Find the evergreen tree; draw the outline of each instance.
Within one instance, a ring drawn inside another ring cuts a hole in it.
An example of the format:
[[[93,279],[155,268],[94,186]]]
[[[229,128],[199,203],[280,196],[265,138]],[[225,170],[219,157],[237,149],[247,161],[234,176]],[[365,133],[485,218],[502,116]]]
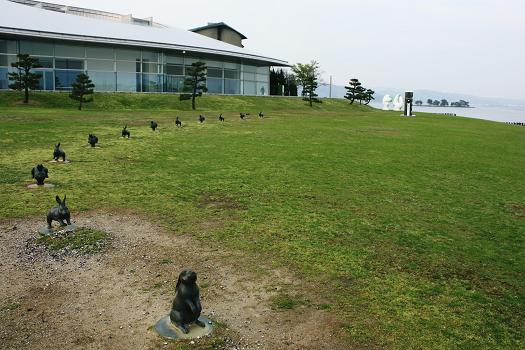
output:
[[[424,103],[420,100],[416,100],[415,103],[416,105],[420,106]]]
[[[432,105],[433,104],[433,100],[431,99],[427,99],[427,103],[428,105]]]
[[[290,96],[297,96],[298,94],[297,81],[296,76],[292,73],[286,72],[285,75],[286,84],[285,87],[285,95]]]
[[[357,95],[356,97],[359,102],[359,104],[362,104],[365,99],[366,101],[367,97],[367,89],[362,86],[362,85],[357,87]]]
[[[270,72],[270,95],[283,95],[283,91],[286,85],[286,83],[285,74],[283,69],[276,70],[272,69]]]
[[[192,102],[192,109],[195,110],[196,108],[195,104],[195,100],[197,96],[202,96],[202,92],[207,92],[206,81],[206,75],[207,67],[205,62],[199,61],[191,64],[191,67],[187,69],[186,74],[186,78],[184,82],[184,90],[191,93],[185,94],[181,94],[180,99],[182,100],[191,98]]]
[[[358,79],[354,78],[349,81],[349,86],[344,86],[347,91],[346,95],[344,97],[349,100],[351,105],[356,100],[360,100],[365,97],[364,96],[363,94],[366,90],[359,81]]]
[[[364,93],[365,97],[364,100],[366,101],[365,105],[368,105],[371,101],[375,99],[373,96],[375,92],[371,89],[366,89],[366,91]]]
[[[302,94],[304,100],[309,102],[310,107],[312,107],[314,102],[320,103],[321,101],[316,97],[318,96],[315,92],[318,86],[318,82],[320,75],[320,70],[319,63],[315,61],[311,61],[311,63],[307,64],[303,64],[299,63],[293,66],[291,70],[295,73],[296,81],[303,87]]]
[[[272,68],[270,72],[270,95],[285,96],[297,96],[297,88],[296,79],[294,74],[289,72],[282,69],[276,70]]]
[[[39,88],[39,80],[42,75],[38,73],[32,73],[31,70],[37,68],[41,67],[37,58],[34,58],[27,54],[17,54],[18,61],[11,63],[11,66],[17,69],[17,71],[8,73],[9,79],[13,83],[9,84],[9,88],[19,91],[24,91],[24,103],[27,104],[29,100],[29,90],[33,90]]]
[[[93,83],[90,79],[88,75],[84,73],[77,75],[75,82],[72,83],[72,91],[69,97],[74,100],[79,101],[78,109],[81,110],[83,103],[93,102],[93,97],[94,89],[95,85]],[[90,99],[86,96],[91,96]]]

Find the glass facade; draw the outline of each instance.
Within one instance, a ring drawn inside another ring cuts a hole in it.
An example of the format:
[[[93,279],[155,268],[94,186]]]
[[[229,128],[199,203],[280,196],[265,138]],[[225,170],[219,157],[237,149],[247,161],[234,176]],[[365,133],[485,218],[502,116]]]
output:
[[[174,92],[179,93],[183,91],[186,72],[193,62],[204,61],[208,67],[206,85],[210,94],[219,94],[269,95],[269,66],[259,67],[236,62],[201,59],[187,55],[152,50],[103,46],[71,44],[63,42],[49,42],[30,40],[12,40],[0,39],[0,89],[8,89],[9,83],[7,73],[13,70],[10,65],[15,62],[17,53],[26,53],[39,59],[41,67],[37,71],[42,74],[39,86],[40,90],[70,90],[72,83],[80,73],[87,73],[94,82],[96,91],[113,92]]]

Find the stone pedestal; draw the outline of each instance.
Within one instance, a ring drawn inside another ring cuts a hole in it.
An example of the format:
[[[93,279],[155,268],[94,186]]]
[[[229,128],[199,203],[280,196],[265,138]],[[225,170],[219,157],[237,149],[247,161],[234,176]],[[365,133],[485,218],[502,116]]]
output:
[[[71,233],[75,231],[77,227],[75,224],[71,224],[71,225],[55,227],[50,229],[46,226],[41,228],[38,230],[39,234],[46,236],[57,236],[67,234],[67,233]]]
[[[31,189],[42,188],[51,188],[55,187],[55,185],[51,183],[44,183],[44,185],[32,184],[28,185],[27,188]]]
[[[213,322],[209,319],[203,316],[199,317],[199,320],[205,324],[205,327],[201,327],[193,323],[189,326],[189,330],[190,330],[188,334],[183,333],[182,331],[171,322],[169,315],[165,316],[165,317],[158,321],[155,327],[156,332],[163,337],[171,340],[178,339],[193,339],[202,337],[207,335],[211,333],[213,329]]]

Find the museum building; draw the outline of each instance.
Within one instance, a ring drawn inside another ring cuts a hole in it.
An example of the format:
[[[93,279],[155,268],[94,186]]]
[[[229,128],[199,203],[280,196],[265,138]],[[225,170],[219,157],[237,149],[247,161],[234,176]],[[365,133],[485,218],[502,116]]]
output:
[[[42,68],[34,69],[43,75],[40,80],[40,90],[67,91],[78,74],[86,72],[94,82],[96,91],[115,92],[182,92],[186,71],[192,63],[201,60],[207,64],[207,80],[208,94],[269,95],[269,71],[271,66],[287,66],[288,62],[253,53],[244,49],[242,42],[247,37],[224,23],[213,23],[190,30],[179,29],[154,22],[152,18],[141,19],[133,16],[30,0],[0,0],[0,90],[9,89],[8,72],[12,71],[11,62],[17,62],[17,53],[25,53],[37,58]]]

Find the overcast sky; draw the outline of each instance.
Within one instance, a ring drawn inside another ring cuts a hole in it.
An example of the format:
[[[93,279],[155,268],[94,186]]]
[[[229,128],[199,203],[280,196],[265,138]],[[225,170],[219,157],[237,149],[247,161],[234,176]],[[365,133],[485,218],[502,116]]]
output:
[[[329,0],[316,1],[304,0],[199,0],[193,1],[183,0],[47,0],[58,3],[122,13],[131,13],[137,17],[153,17],[155,21],[172,26],[187,29],[203,25],[209,22],[224,21],[248,37],[245,43],[246,49],[268,56],[283,59],[291,63],[306,62],[314,59],[320,62],[326,82],[331,74],[335,84],[344,85],[353,77],[359,78],[367,87],[393,87],[403,89],[429,89],[493,97],[504,97],[524,99],[523,86],[525,82],[525,0]]]

